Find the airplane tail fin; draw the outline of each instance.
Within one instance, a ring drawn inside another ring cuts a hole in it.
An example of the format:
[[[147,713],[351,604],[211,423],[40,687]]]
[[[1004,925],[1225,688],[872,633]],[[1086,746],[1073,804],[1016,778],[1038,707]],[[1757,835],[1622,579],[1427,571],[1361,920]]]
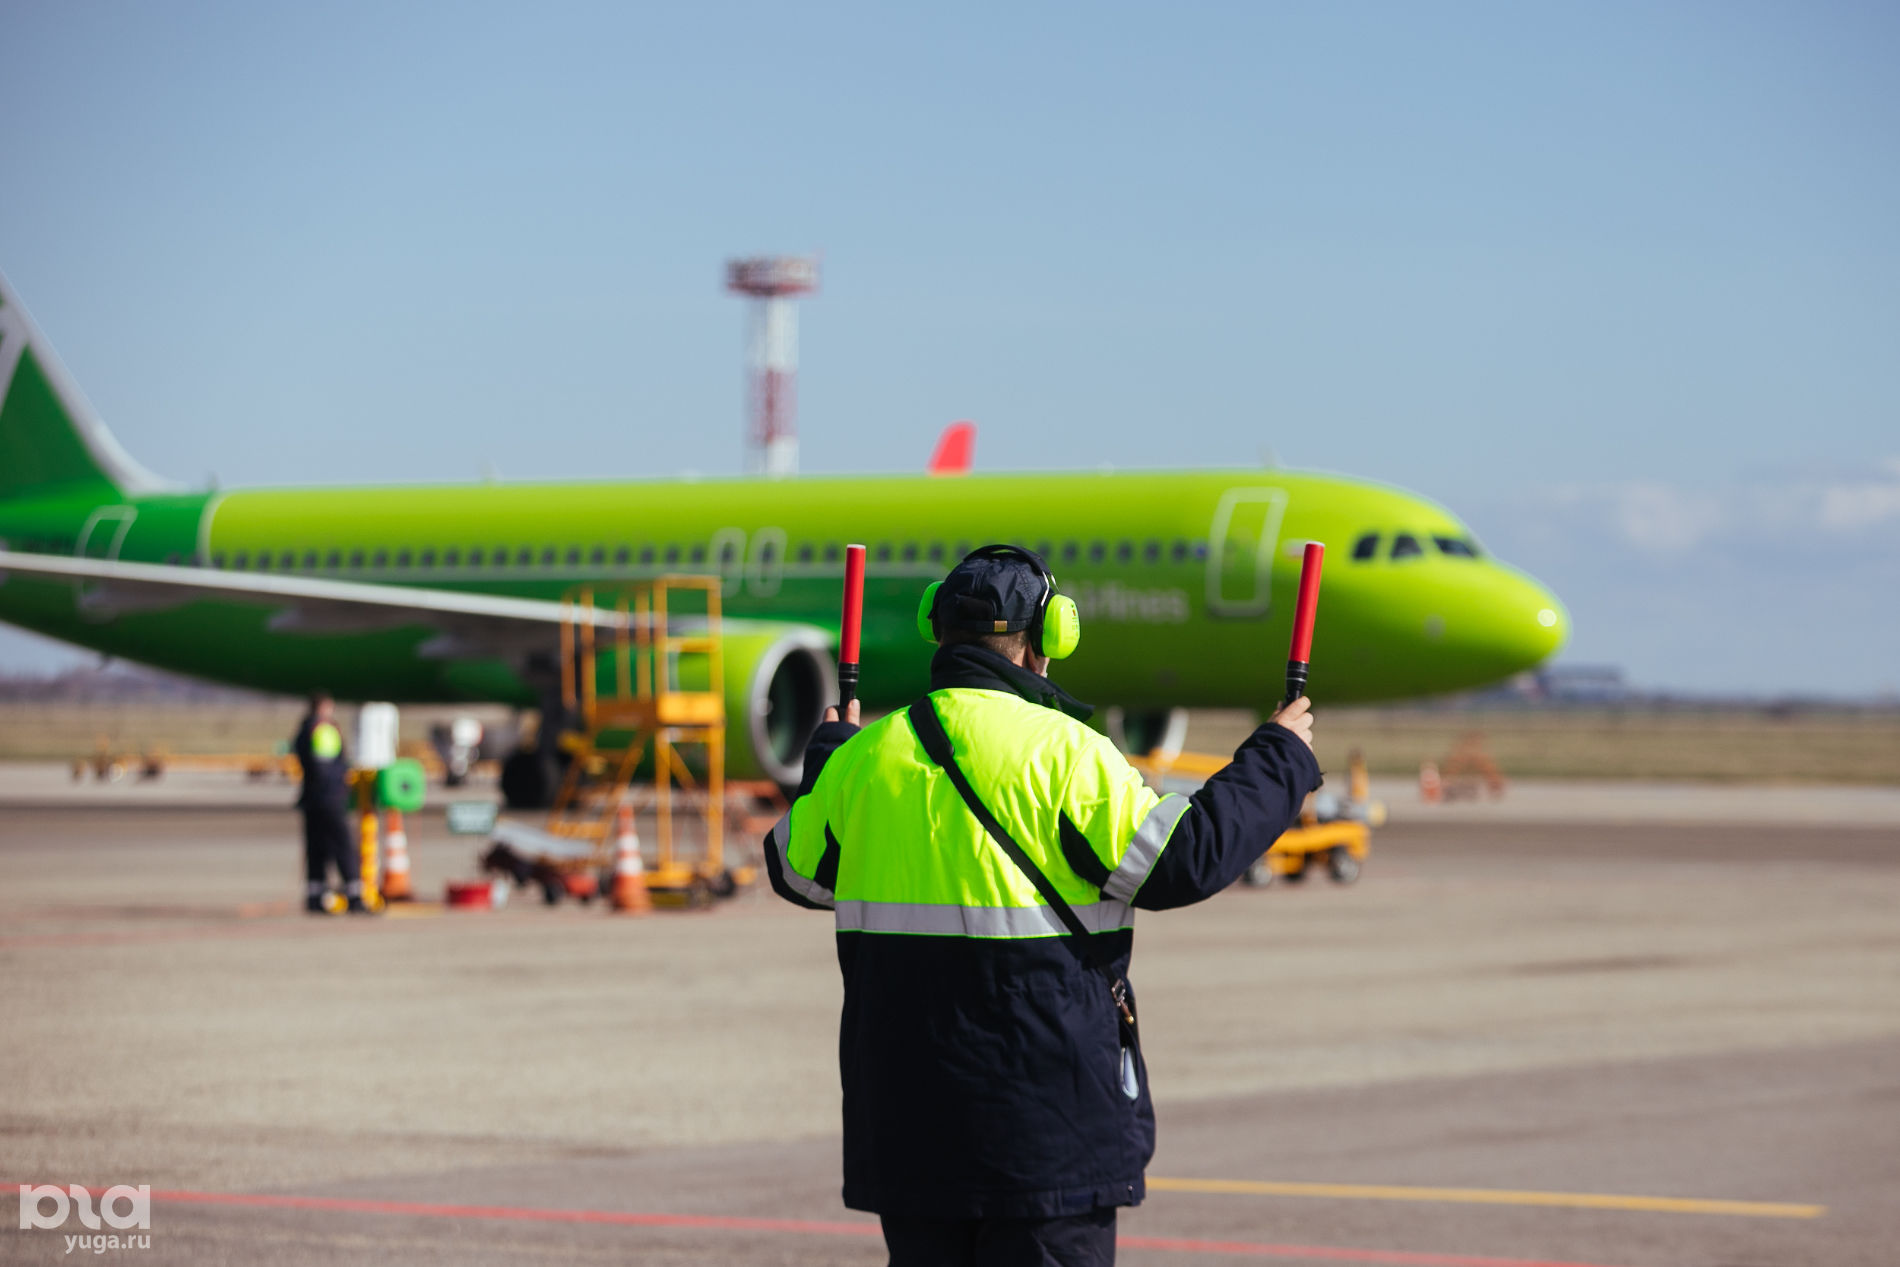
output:
[[[106,496],[165,491],[175,487],[150,473],[124,451],[80,392],[5,279],[0,274],[0,499],[68,490]]]
[[[927,469],[931,476],[954,476],[967,475],[971,470],[976,430],[974,422],[960,421],[949,424],[942,433]]]

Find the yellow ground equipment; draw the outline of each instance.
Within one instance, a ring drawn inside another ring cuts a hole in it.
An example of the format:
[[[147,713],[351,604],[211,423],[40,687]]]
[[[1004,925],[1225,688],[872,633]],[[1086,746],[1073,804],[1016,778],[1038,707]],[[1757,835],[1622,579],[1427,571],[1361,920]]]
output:
[[[1360,752],[1351,753],[1350,793],[1343,802],[1328,793],[1317,794],[1302,812],[1299,825],[1286,831],[1242,877],[1243,883],[1261,888],[1279,879],[1297,883],[1316,865],[1323,865],[1333,880],[1344,885],[1357,880],[1370,851],[1371,829],[1384,823],[1385,806],[1370,799],[1367,772]],[[1143,757],[1130,757],[1130,764],[1163,790],[1192,792],[1227,763],[1227,758],[1197,753],[1166,754],[1158,751]]]
[[[377,806],[377,783],[379,771],[359,768],[348,771],[348,785],[356,800],[360,857],[360,874],[363,904],[371,911],[381,911],[384,905],[379,886],[379,824]]]
[[[615,863],[613,825],[621,804],[654,813],[655,862],[645,870],[646,885],[659,904],[702,905],[754,880],[752,868],[729,869],[725,859],[725,718],[719,577],[664,576],[651,582],[605,590],[579,586],[564,596],[560,633],[563,704],[579,725],[559,740],[570,762],[544,832],[498,823],[494,838],[541,869],[563,873],[610,873]]]

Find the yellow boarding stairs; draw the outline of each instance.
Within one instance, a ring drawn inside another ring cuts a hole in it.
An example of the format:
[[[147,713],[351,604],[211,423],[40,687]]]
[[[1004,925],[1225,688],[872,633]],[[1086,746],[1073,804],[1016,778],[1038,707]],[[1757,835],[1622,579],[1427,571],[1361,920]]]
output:
[[[600,591],[585,585],[565,594],[560,632],[563,702],[580,727],[560,737],[571,761],[547,823],[547,834],[570,844],[551,860],[566,868],[610,870],[614,859],[613,823],[623,800],[637,811],[651,807],[657,820],[654,861],[645,878],[657,897],[697,905],[732,892],[737,882],[724,861],[725,717],[719,577],[667,575],[646,583]],[[697,838],[698,850],[682,849],[682,836]],[[635,787],[635,777],[644,772],[651,780]]]

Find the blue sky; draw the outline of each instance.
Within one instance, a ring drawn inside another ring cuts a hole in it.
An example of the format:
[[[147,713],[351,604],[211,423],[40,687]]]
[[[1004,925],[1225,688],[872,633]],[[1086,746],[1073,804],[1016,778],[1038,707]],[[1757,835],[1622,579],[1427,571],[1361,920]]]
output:
[[[992,469],[1281,463],[1386,479],[1441,500],[1568,601],[1577,630],[1566,660],[1623,664],[1639,682],[1686,689],[1868,691],[1900,684],[1900,197],[1900,10],[1879,4],[1289,5],[808,6],[75,4],[26,1],[0,9],[0,264],[125,446],[163,474],[226,485],[470,478],[489,464],[506,478],[729,472],[741,464],[741,306],[719,289],[722,260],[752,251],[824,251],[824,290],[803,307],[800,421],[806,470],[914,470],[946,421],[979,422],[978,464]],[[0,631],[0,669],[40,668],[79,657]]]

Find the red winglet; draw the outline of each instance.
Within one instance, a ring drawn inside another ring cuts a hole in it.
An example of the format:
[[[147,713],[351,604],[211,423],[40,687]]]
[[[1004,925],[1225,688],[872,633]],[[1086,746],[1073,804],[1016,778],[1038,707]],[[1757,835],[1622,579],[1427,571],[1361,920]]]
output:
[[[927,469],[931,476],[955,476],[968,474],[971,470],[976,429],[974,422],[958,421],[949,425],[942,433]]]
[[[1301,663],[1309,662],[1324,551],[1324,545],[1318,542],[1308,542],[1305,546],[1297,598],[1289,659]]]

